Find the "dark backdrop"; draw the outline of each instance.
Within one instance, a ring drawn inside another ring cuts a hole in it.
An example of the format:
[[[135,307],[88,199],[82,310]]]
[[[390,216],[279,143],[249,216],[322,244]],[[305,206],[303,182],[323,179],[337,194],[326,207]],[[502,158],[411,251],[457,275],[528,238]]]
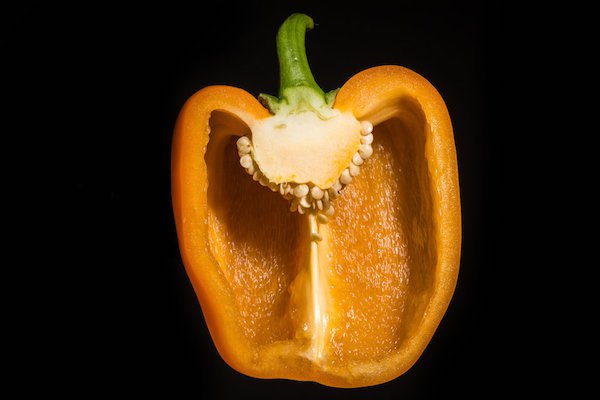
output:
[[[17,123],[23,147],[35,160],[36,203],[49,222],[39,225],[46,242],[52,242],[37,275],[45,287],[43,299],[22,319],[35,319],[32,341],[41,349],[21,366],[27,376],[51,376],[44,388],[81,393],[173,393],[220,398],[235,396],[270,399],[342,398],[346,399],[381,398],[423,399],[452,395],[482,395],[500,390],[509,379],[499,373],[502,356],[498,328],[494,246],[497,198],[496,185],[498,160],[496,115],[498,82],[494,74],[501,19],[497,7],[473,2],[454,1],[443,4],[413,1],[391,2],[368,1],[361,3],[299,2],[258,2],[181,5],[171,3],[133,7],[99,2],[66,7],[28,5],[3,8],[2,27],[6,86],[11,98],[5,117]],[[332,389],[313,383],[251,379],[232,370],[217,355],[179,255],[170,200],[170,148],[172,131],[179,108],[190,95],[206,85],[225,84],[243,88],[252,93],[277,93],[278,73],[274,39],[278,26],[292,12],[303,12],[313,17],[318,26],[307,35],[308,58],[317,81],[325,91],[338,87],[354,74],[368,67],[394,63],[413,69],[433,83],[445,100],[453,121],[459,163],[463,216],[463,250],[457,292],[435,336],[415,366],[396,380],[376,387],[351,390]]]

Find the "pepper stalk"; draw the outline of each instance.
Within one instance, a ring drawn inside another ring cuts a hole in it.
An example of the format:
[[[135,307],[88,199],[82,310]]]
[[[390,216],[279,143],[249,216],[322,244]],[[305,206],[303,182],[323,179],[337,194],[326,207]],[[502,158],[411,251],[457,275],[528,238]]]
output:
[[[314,112],[322,119],[326,119],[331,116],[332,105],[339,88],[325,93],[316,82],[308,64],[305,45],[305,33],[314,27],[314,20],[305,14],[295,13],[286,19],[278,31],[276,39],[278,57],[280,68],[280,84],[278,97],[262,93],[258,98],[273,114],[286,115],[308,111]]]

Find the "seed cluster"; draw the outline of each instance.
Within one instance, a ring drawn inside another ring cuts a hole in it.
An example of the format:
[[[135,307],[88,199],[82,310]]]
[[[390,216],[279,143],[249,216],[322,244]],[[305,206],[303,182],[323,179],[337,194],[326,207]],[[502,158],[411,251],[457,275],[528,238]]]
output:
[[[261,172],[253,158],[253,150],[251,140],[245,136],[240,137],[237,142],[237,147],[241,165],[253,179],[274,192],[279,192],[286,200],[291,200],[290,211],[296,211],[302,215],[312,210],[318,211],[319,221],[323,223],[327,222],[327,217],[333,215],[334,209],[332,203],[340,194],[344,187],[351,183],[353,178],[359,174],[361,165],[373,154],[372,144],[373,140],[373,125],[368,121],[362,121],[361,126],[361,136],[359,149],[353,156],[350,165],[344,169],[339,177],[330,188],[321,188],[311,183],[284,182],[279,184],[272,182]]]

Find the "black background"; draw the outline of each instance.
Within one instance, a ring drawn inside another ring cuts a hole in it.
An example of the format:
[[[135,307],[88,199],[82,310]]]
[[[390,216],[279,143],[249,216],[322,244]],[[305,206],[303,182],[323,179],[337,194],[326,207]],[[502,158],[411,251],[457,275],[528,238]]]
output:
[[[27,160],[14,168],[36,171],[20,184],[36,191],[27,220],[41,227],[34,236],[45,239],[27,257],[43,254],[44,264],[30,262],[40,289],[26,288],[44,297],[19,318],[36,321],[28,332],[39,351],[21,362],[23,374],[50,377],[43,387],[62,392],[132,394],[160,393],[174,397],[192,396],[270,398],[421,399],[453,395],[484,395],[504,388],[507,378],[499,374],[503,351],[498,340],[495,237],[499,153],[496,120],[498,80],[494,76],[501,25],[500,9],[490,4],[457,1],[437,4],[419,1],[346,3],[296,1],[177,5],[173,3],[133,7],[100,2],[68,7],[45,5],[3,6],[2,39],[5,91],[11,99],[4,118],[18,127],[17,146],[11,147]],[[278,73],[274,37],[279,24],[293,11],[311,15],[318,26],[307,35],[308,58],[317,81],[326,91],[340,86],[355,73],[372,66],[395,63],[413,69],[432,82],[446,101],[454,126],[460,173],[463,220],[463,250],[458,287],[449,309],[431,343],[414,367],[396,380],[376,387],[351,390],[332,389],[313,383],[251,379],[232,370],[219,357],[211,341],[199,307],[180,260],[170,201],[169,165],[172,130],[180,107],[196,90],[215,83],[241,87],[253,94],[277,93]]]

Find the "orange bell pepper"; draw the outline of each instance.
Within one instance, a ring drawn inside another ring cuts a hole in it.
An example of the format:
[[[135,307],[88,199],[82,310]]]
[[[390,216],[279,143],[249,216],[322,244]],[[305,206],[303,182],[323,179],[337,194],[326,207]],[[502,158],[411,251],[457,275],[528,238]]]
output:
[[[392,380],[408,370],[417,360],[432,337],[451,300],[458,276],[461,240],[461,222],[457,162],[451,122],[444,101],[432,85],[417,73],[399,66],[378,66],[356,74],[338,90],[325,94],[316,84],[306,61],[304,33],[314,25],[309,16],[294,13],[279,29],[277,46],[281,68],[280,98],[261,94],[260,101],[242,89],[226,86],[209,86],[197,92],[184,105],[176,122],[172,152],[172,199],[181,254],[215,345],[223,359],[234,369],[253,377],[310,380],[334,387],[370,386]],[[301,130],[270,137],[259,150],[260,133],[272,118],[279,118],[277,127],[296,124],[298,114],[323,127],[319,134],[333,138],[311,148],[313,154],[331,154],[331,160],[311,160],[316,166],[305,173],[324,177],[321,182],[265,171],[272,160],[275,169],[301,168],[310,154],[295,152],[303,138],[317,137]],[[327,122],[347,114],[359,133],[329,132]],[[346,146],[356,152],[345,170]],[[330,186],[326,177],[341,171],[339,178]],[[280,162],[278,152],[286,153]]]

